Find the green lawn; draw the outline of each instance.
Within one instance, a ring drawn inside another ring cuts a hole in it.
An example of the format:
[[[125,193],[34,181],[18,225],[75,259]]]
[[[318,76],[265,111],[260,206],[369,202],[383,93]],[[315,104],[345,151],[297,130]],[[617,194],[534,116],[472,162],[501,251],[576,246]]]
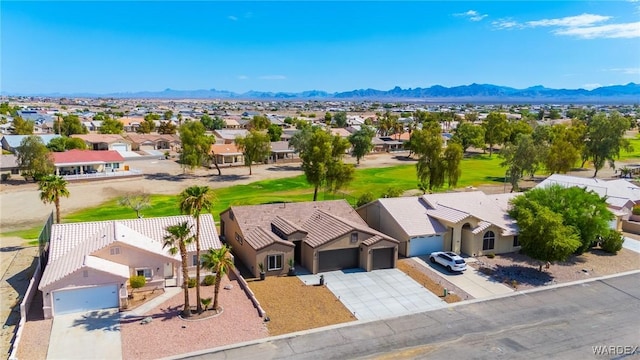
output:
[[[307,184],[303,175],[289,178],[259,181],[245,185],[237,185],[215,190],[216,200],[212,213],[216,216],[231,205],[243,205],[260,204],[272,202],[282,202],[311,201],[313,194],[313,188]],[[383,168],[356,169],[355,180],[346,188],[341,190],[339,194],[319,193],[319,200],[338,198],[345,198],[353,204],[360,195],[368,191],[378,197],[390,187],[408,190],[417,188],[417,184],[414,161],[405,165]],[[490,157],[485,154],[462,160],[462,176],[457,187],[476,186],[482,184],[503,183],[504,177],[504,170],[499,166],[500,160],[497,156]],[[118,205],[117,200],[113,199],[96,207],[86,209],[70,214],[63,214],[63,222],[78,222],[134,218],[136,213],[130,209]],[[151,208],[142,211],[145,217],[171,216],[179,214],[176,195],[151,195]],[[40,228],[31,229],[2,234],[6,236],[18,236],[28,239],[37,238]]]
[[[627,160],[636,159],[640,160],[640,138],[636,138],[632,139],[628,139],[633,149],[629,152],[625,151],[626,150],[621,151],[619,160]]]

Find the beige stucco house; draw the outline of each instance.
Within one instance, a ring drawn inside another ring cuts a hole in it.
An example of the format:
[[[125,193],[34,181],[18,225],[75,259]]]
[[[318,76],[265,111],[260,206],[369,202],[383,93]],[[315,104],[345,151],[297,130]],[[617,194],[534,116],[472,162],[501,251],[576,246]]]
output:
[[[451,251],[474,256],[512,252],[521,249],[518,240],[518,229],[513,219],[508,216],[509,200],[518,195],[517,193],[487,195],[480,191],[432,194],[415,197],[385,198],[374,201],[357,209],[358,214],[373,228],[400,241],[399,250],[400,255],[409,257],[427,255],[435,251]]]
[[[172,255],[163,247],[166,228],[187,221],[192,227],[192,236],[195,232],[195,220],[190,216],[173,216],[169,217],[59,224],[52,225],[48,251],[48,259],[38,289],[42,291],[44,317],[49,318],[62,314],[106,308],[118,308],[125,305],[128,297],[127,286],[129,278],[134,275],[144,275],[147,279],[147,288],[161,288],[172,286],[179,286],[183,283],[180,254]],[[221,247],[213,218],[210,214],[201,215],[201,252]],[[195,243],[190,243],[187,248],[190,271],[195,269],[197,261]]]
[[[232,251],[236,258],[242,261],[252,274],[257,277],[260,273],[259,264],[263,264],[266,275],[279,275],[288,273],[290,259],[294,259],[296,267],[301,266],[314,273],[351,268],[362,268],[368,271],[384,268],[392,268],[396,267],[398,241],[369,227],[345,200],[271,204],[248,206],[233,206],[221,213],[220,230],[225,242],[231,245]]]

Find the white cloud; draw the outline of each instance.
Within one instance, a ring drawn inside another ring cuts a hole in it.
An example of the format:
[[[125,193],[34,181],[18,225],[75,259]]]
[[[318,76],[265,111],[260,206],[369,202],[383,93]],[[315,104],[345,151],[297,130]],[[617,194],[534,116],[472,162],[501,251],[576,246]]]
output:
[[[551,19],[545,19],[534,21],[530,21],[525,23],[526,26],[535,27],[541,26],[546,27],[550,26],[567,27],[573,28],[574,27],[579,27],[590,26],[611,19],[611,17],[591,14],[580,14],[582,15]]]
[[[602,85],[598,83],[591,83],[589,84],[584,84],[582,87],[583,89],[590,90],[597,88],[602,87]]]
[[[605,69],[605,71],[618,72],[623,74],[634,75],[640,75],[640,67],[636,68],[617,68]]]
[[[529,21],[521,23],[510,19],[502,19],[492,22],[493,27],[499,30],[512,29],[518,29],[542,27],[547,27],[554,28],[550,31],[555,35],[570,36],[585,39],[608,38],[640,38],[640,22],[626,23],[601,24],[612,19],[613,17],[586,13],[580,15],[557,18]]]
[[[586,39],[603,38],[640,38],[640,22],[636,22],[634,23],[629,23],[605,25],[588,27],[583,27],[560,29],[554,31],[555,34],[562,35],[574,36]]]
[[[481,14],[478,12],[474,10],[468,10],[467,12],[461,13],[456,13],[452,15],[460,17],[465,17],[472,21],[480,21],[484,19],[484,18],[488,16],[487,14]]]
[[[227,17],[229,18],[228,19],[232,21],[236,21],[239,19],[235,16],[231,15]]]
[[[260,76],[259,79],[266,80],[282,80],[286,79],[286,76],[282,75],[262,75],[264,76]]]
[[[239,75],[236,77],[240,80],[245,80],[249,79],[249,77],[245,75]]]

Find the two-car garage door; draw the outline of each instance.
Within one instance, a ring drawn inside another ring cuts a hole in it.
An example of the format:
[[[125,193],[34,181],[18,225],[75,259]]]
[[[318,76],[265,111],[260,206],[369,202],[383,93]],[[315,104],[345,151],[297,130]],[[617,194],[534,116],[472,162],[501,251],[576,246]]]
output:
[[[119,307],[119,297],[117,285],[110,285],[84,288],[67,290],[59,290],[53,292],[53,300],[54,314],[57,315],[101,309]]]
[[[427,236],[421,237],[411,238],[409,244],[409,257],[427,255],[433,252],[438,251],[443,251],[443,239],[442,235],[435,235],[431,236]]]

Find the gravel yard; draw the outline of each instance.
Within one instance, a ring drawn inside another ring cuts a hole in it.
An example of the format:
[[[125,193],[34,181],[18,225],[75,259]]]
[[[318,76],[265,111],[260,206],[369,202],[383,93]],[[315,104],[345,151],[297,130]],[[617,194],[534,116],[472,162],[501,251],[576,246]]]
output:
[[[594,249],[581,255],[572,255],[568,261],[554,263],[547,269],[543,268],[543,272],[538,271],[540,262],[522,254],[514,253],[497,255],[492,259],[485,256],[479,257],[477,262],[467,264],[502,282],[519,290],[529,289],[541,286],[587,279],[623,272],[640,269],[640,254],[626,249],[619,251],[617,255],[612,255],[598,249]]]
[[[249,286],[265,311],[270,320],[267,324],[270,336],[278,335],[357,320],[345,306],[344,306],[326,286],[307,286],[297,277],[268,277],[263,281],[248,281]]]
[[[231,283],[232,290],[220,289],[219,301],[224,310],[220,315],[206,319],[193,321],[182,320],[177,316],[184,306],[184,295],[180,293],[143,316],[121,320],[123,359],[153,359],[201,350],[241,342],[263,338],[269,335],[264,323],[251,302],[235,280],[230,280],[226,277],[222,281],[221,287]],[[201,287],[202,298],[213,297],[213,286]],[[148,324],[140,324],[141,319],[149,315],[154,319]],[[195,287],[189,290],[191,303],[195,305]]]
[[[402,259],[398,259],[397,267],[428,290],[437,295],[442,297],[445,287],[448,291],[448,295],[443,299],[448,303],[453,303],[473,298],[458,287],[434,274],[432,270],[417,262],[410,258],[406,258]]]

